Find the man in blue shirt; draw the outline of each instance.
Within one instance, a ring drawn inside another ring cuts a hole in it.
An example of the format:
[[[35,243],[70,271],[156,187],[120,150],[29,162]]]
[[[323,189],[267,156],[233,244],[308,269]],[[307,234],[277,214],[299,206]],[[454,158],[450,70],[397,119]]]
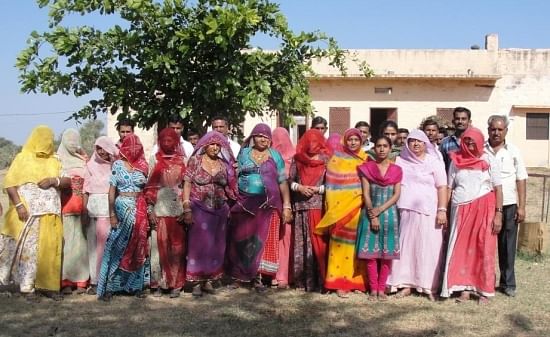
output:
[[[445,164],[446,171],[448,172],[451,162],[450,153],[456,151],[460,150],[460,140],[463,133],[471,124],[471,111],[464,107],[456,107],[453,112],[453,124],[455,127],[455,134],[444,138],[439,148],[444,160]]]

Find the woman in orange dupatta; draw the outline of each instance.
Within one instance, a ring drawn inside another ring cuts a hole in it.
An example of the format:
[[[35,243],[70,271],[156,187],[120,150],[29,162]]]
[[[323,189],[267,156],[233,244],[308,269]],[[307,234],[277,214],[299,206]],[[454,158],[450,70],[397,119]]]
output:
[[[367,159],[367,155],[361,150],[361,131],[353,128],[346,131],[343,138],[343,151],[336,151],[327,164],[326,183],[326,212],[316,228],[316,234],[322,234],[328,231],[330,236],[327,270],[324,288],[336,291],[339,297],[348,297],[348,292],[353,290],[366,291],[366,263],[357,259],[355,249],[357,237],[357,230],[362,203],[362,193],[361,182],[356,168]]]
[[[488,297],[495,296],[495,263],[497,236],[501,228],[502,220],[502,207],[503,199],[499,163],[483,151],[484,145],[483,135],[479,129],[470,127],[463,133],[459,151],[451,154],[452,161],[448,175],[448,188],[452,189],[450,233],[445,270],[442,287],[442,297],[448,297],[455,292],[462,292],[456,302],[462,302],[470,299],[470,292],[475,292],[478,296],[480,305],[488,303]]]
[[[322,133],[316,129],[310,129],[304,133],[297,145],[296,154],[291,165],[289,176],[289,181],[291,185],[295,215],[294,240],[294,254],[293,258],[294,270],[293,277],[294,285],[298,288],[302,288],[306,291],[322,290],[326,271],[326,265],[328,242],[328,235],[318,235],[314,233],[316,227],[322,217],[325,183],[326,166],[332,154]]]
[[[159,133],[158,140],[159,148],[157,152],[151,159],[150,165],[151,171],[149,179],[145,188],[145,195],[148,205],[148,215],[151,228],[151,267],[152,271],[151,280],[151,289],[154,296],[160,297],[162,288],[170,291],[170,298],[178,298],[185,283],[186,247],[186,235],[183,220],[182,190],[183,180],[186,170],[184,162],[184,155],[180,141],[180,136],[173,128],[165,128]],[[156,274],[155,269],[161,273]]]

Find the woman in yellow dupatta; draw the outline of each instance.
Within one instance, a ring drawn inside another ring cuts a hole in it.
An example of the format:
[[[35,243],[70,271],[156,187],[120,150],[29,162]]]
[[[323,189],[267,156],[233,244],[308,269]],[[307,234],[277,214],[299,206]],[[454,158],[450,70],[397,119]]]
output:
[[[330,236],[327,272],[325,279],[325,289],[336,290],[338,296],[347,297],[350,290],[366,291],[366,264],[356,258],[355,249],[357,234],[357,229],[362,202],[361,182],[357,172],[357,167],[367,159],[367,155],[361,149],[361,132],[355,128],[346,130],[343,139],[343,151],[336,151],[327,164],[326,181],[326,210],[325,214],[316,228],[317,235],[329,231]]]
[[[63,299],[59,293],[60,285],[63,229],[60,216],[61,206],[58,188],[70,187],[70,178],[62,177],[62,166],[60,162],[54,155],[54,133],[48,126],[38,126],[32,132],[28,140],[10,166],[5,178],[4,187],[9,195],[10,205],[5,217],[5,223],[0,232],[0,283],[5,285],[13,282],[19,285],[21,292],[27,295],[29,299],[37,299],[35,289],[43,290],[43,294],[55,300]]]

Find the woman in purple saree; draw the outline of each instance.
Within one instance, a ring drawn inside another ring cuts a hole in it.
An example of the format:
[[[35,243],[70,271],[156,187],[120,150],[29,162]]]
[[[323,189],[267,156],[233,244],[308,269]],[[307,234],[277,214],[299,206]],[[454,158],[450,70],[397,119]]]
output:
[[[239,198],[237,204],[232,207],[231,212],[229,244],[227,257],[228,267],[228,273],[235,281],[248,282],[254,281],[255,289],[262,292],[265,288],[257,277],[260,272],[272,271],[273,276],[276,272],[278,264],[277,256],[278,247],[265,246],[270,228],[278,228],[281,218],[286,223],[292,220],[289,191],[283,157],[275,150],[270,148],[271,140],[271,131],[268,125],[260,123],[254,127],[250,135],[245,141],[237,159],[238,167],[238,178]],[[235,282],[232,286],[238,286]]]
[[[223,274],[223,268],[226,243],[226,234],[227,222],[230,208],[228,203],[236,201],[236,176],[234,166],[235,162],[227,138],[222,134],[216,131],[211,131],[202,137],[197,144],[193,154],[188,163],[184,181],[183,197],[184,221],[188,226],[187,281],[194,282],[193,293],[195,297],[202,296],[202,292],[211,293],[215,292],[212,281],[219,279]]]

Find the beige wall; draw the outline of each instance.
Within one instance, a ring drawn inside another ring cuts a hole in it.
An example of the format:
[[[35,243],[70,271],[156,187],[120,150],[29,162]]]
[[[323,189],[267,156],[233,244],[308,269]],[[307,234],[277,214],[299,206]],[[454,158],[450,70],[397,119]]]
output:
[[[147,130],[136,127],[135,129],[135,133],[140,139],[143,145],[146,158],[149,159],[152,147],[156,144],[156,127]],[[115,125],[117,121],[117,115],[109,115],[107,121],[107,136],[111,138],[115,143],[119,141],[119,136],[117,131]]]
[[[348,65],[348,77],[343,77],[325,62],[314,63],[314,67],[319,76],[310,80],[310,89],[316,114],[329,120],[329,107],[350,107],[350,126],[361,120],[370,121],[370,108],[397,108],[399,127],[415,128],[425,116],[436,114],[436,108],[468,107],[472,111],[473,124],[486,132],[486,119],[493,114],[505,114],[511,116],[511,122],[508,140],[518,146],[523,152],[527,166],[550,166],[549,141],[526,141],[525,112],[550,112],[550,49],[498,49],[498,37],[493,34],[490,50],[351,50]],[[243,127],[244,135],[249,134],[255,123],[264,122],[273,127],[277,126],[277,116],[260,118],[247,117]],[[375,76],[369,79],[363,78],[353,58],[366,61],[374,71]],[[149,131],[142,135],[146,148],[153,143],[154,132]],[[374,87],[392,87],[391,95],[374,93]],[[117,132],[110,125],[109,136]],[[514,106],[524,107],[518,110]]]

